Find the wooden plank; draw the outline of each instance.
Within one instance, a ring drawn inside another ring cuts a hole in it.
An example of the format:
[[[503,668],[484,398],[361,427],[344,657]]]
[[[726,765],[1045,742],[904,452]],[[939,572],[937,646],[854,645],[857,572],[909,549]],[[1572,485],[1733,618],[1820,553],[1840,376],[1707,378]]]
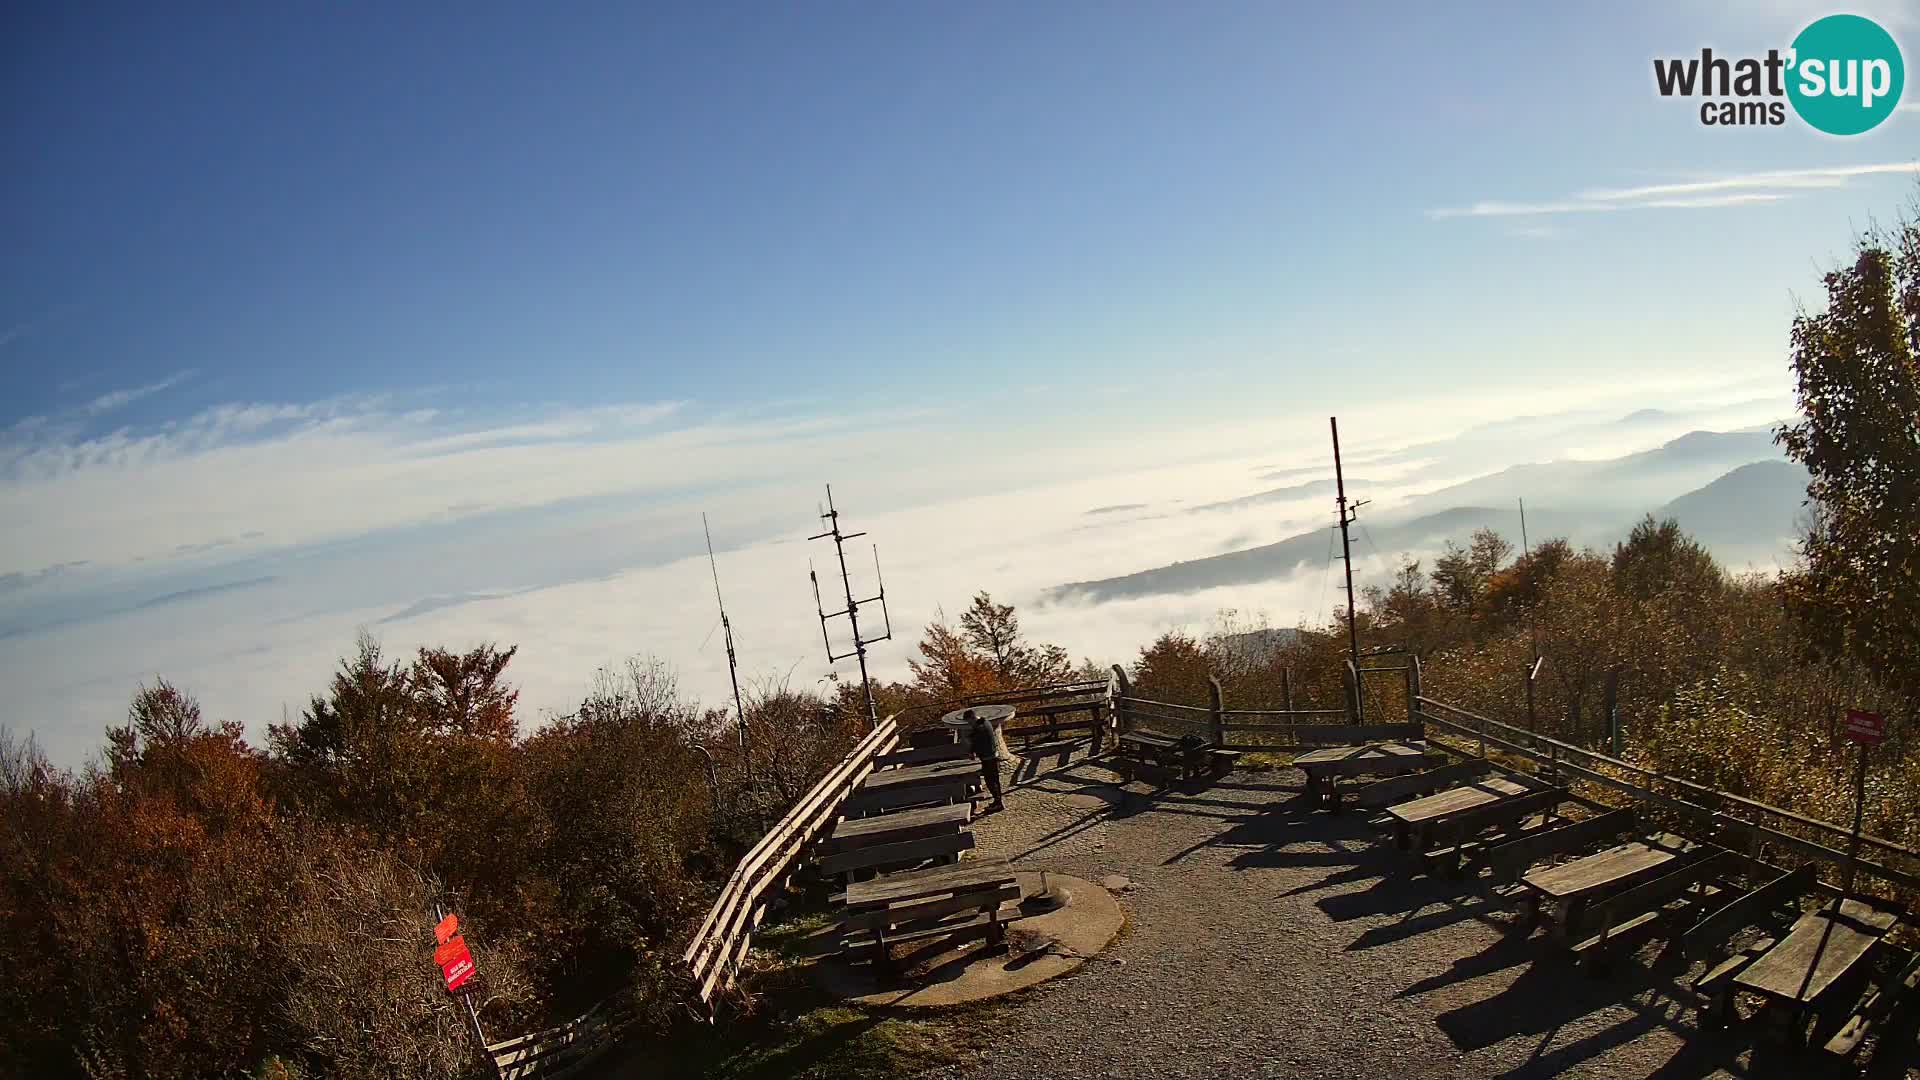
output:
[[[1489,777],[1437,794],[1387,807],[1386,813],[1408,824],[1419,824],[1486,804],[1526,794],[1536,789],[1532,786],[1504,777]]]
[[[1593,843],[1611,839],[1632,828],[1635,818],[1633,810],[1617,810],[1585,820],[1571,823],[1492,847],[1485,852],[1484,858],[1497,880],[1512,881],[1535,862],[1550,855],[1570,853]]]
[[[1716,851],[1690,860],[1682,867],[1627,889],[1601,902],[1592,922],[1600,929],[1597,935],[1573,948],[1576,953],[1589,952],[1598,953],[1617,946],[1632,947],[1651,937],[1657,928],[1651,924],[1659,918],[1665,905],[1696,885],[1728,871],[1737,863],[1738,857],[1731,851]]]
[[[1514,823],[1537,812],[1550,812],[1568,797],[1567,792],[1558,788],[1547,788],[1486,803],[1432,819],[1428,823],[1431,836],[1464,839],[1489,826]]]
[[[966,759],[972,756],[969,748],[957,742],[899,750],[875,758],[875,766],[882,769],[900,766],[908,766]]]
[[[1014,878],[1014,872],[1003,858],[979,860],[903,874],[885,875],[869,881],[853,883],[846,890],[844,903],[851,908],[869,907],[983,886]]]
[[[965,760],[940,762],[871,772],[860,782],[858,789],[862,794],[920,785],[940,785],[956,779],[971,780],[979,777],[983,770],[979,762],[969,757]]]
[[[934,918],[966,910],[998,906],[1006,902],[1020,899],[1020,888],[1017,882],[1002,882],[987,887],[922,901],[891,904],[883,908],[849,911],[839,924],[844,931],[882,928],[891,925]]]
[[[1851,971],[1898,921],[1894,914],[1848,899],[1837,909],[1826,905],[1803,916],[1785,939],[1735,978],[1735,986],[1790,1004],[1812,1004]]]
[[[1423,738],[1424,726],[1417,723],[1374,725],[1276,725],[1263,729],[1274,733],[1291,735],[1298,745],[1321,746],[1352,744]]]
[[[838,874],[865,868],[917,862],[970,850],[975,846],[975,836],[971,831],[961,830],[946,834],[892,843],[875,844],[839,852],[820,861],[820,871],[826,874]]]
[[[958,734],[954,729],[943,727],[929,727],[910,732],[904,740],[909,747],[918,749],[939,746],[959,745]]]
[[[1844,1057],[1850,1057],[1864,1040],[1873,1022],[1890,1010],[1897,1000],[1910,994],[1920,987],[1920,956],[1916,956],[1907,965],[1905,969],[1886,986],[1879,988],[1825,1045],[1825,1051]]]
[[[938,785],[920,784],[869,792],[857,792],[846,801],[843,808],[850,813],[867,813],[935,803],[959,802],[968,799],[969,782],[963,778],[954,778]]]
[[[900,811],[870,817],[843,819],[819,846],[817,854],[824,855],[874,843],[886,843],[942,834],[964,828],[971,820],[972,806],[963,802]]]
[[[1381,780],[1358,789],[1354,794],[1355,801],[1361,806],[1382,807],[1404,801],[1409,797],[1439,790],[1452,784],[1474,780],[1491,772],[1494,765],[1483,759],[1474,759],[1420,773]]]
[[[1773,946],[1774,938],[1763,938],[1752,947],[1735,954],[1717,964],[1693,983],[1691,988],[1696,992],[1710,997],[1717,994],[1729,984],[1733,977]]]
[[[889,946],[946,937],[960,940],[992,933],[999,922],[999,911],[985,911],[966,919],[946,920],[930,925],[904,928],[896,932],[889,932],[880,938],[863,941],[848,941],[843,944],[847,951],[870,950],[882,944]]]
[[[1634,841],[1556,866],[1532,872],[1521,879],[1523,884],[1545,896],[1558,900],[1578,900],[1607,889],[1621,887],[1652,874],[1693,848],[1692,842],[1672,834],[1662,834],[1646,841]]]
[[[1809,863],[1781,875],[1712,912],[1683,934],[1681,941],[1684,955],[1691,960],[1703,959],[1717,949],[1740,929],[1751,924],[1766,913],[1797,899],[1812,888],[1816,880],[1815,866]]]

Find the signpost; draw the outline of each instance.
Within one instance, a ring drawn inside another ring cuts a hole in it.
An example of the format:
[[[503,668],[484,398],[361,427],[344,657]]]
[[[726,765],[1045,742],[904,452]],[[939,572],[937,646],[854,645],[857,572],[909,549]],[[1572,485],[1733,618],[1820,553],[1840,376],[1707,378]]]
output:
[[[461,1002],[476,1052],[486,1064],[490,1075],[499,1076],[499,1069],[487,1047],[487,1043],[473,999],[473,991],[478,988],[468,985],[477,969],[470,950],[462,937],[458,935],[459,921],[454,914],[447,912],[437,899],[434,903],[434,917],[439,920],[433,930],[437,945],[433,959],[441,970],[447,991]]]
[[[1855,782],[1856,792],[1856,810],[1849,845],[1845,883],[1842,892],[1842,898],[1852,894],[1855,878],[1858,848],[1862,832],[1867,759],[1867,750],[1884,742],[1886,735],[1886,721],[1882,715],[1861,710],[1848,710],[1844,731],[1848,738],[1859,745]]]

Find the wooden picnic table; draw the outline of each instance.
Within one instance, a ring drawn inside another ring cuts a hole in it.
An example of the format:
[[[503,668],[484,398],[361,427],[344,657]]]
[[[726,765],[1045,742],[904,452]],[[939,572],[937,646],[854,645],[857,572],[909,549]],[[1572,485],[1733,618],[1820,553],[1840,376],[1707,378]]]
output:
[[[1676,834],[1663,833],[1656,836],[1611,847],[1600,852],[1524,875],[1520,883],[1528,889],[1526,923],[1530,924],[1543,900],[1557,902],[1555,935],[1564,938],[1571,932],[1586,904],[1597,895],[1625,888],[1650,877],[1679,858],[1698,850],[1698,845]]]
[[[1018,901],[1021,891],[1012,867],[1003,859],[987,859],[886,876],[849,885],[844,897],[845,909],[840,922],[843,948],[850,954],[870,955],[882,970],[898,970],[892,947],[906,942],[935,939],[951,943],[983,935],[995,946],[1004,940],[1003,906]]]
[[[959,781],[971,781],[982,773],[982,766],[975,760],[970,758],[898,768],[878,770],[868,774],[861,782],[860,789],[868,792],[887,791],[919,786],[938,786]]]
[[[1537,789],[1532,786],[1505,777],[1489,777],[1453,789],[1388,807],[1385,812],[1392,821],[1397,844],[1403,848],[1409,846],[1416,831],[1423,838],[1431,823],[1446,816],[1526,795]]]
[[[849,797],[845,805],[846,814],[871,814],[931,803],[955,803],[965,801],[971,788],[982,775],[982,766],[971,757],[922,765],[877,770],[868,774]]]
[[[1771,1010],[1795,1033],[1807,1012],[1816,1008],[1824,996],[1844,980],[1882,943],[1898,922],[1897,914],[1848,899],[1836,908],[1830,903],[1802,916],[1785,938],[1735,976],[1725,992],[1730,995],[1736,990],[1747,990],[1767,998]]]
[[[1439,759],[1424,747],[1405,742],[1390,742],[1322,748],[1296,757],[1293,763],[1306,774],[1306,792],[1310,800],[1320,801],[1337,810],[1339,799],[1336,783],[1337,777],[1366,775],[1391,776],[1420,771],[1441,763]]]
[[[971,819],[972,806],[967,803],[955,803],[905,810],[863,818],[842,819],[822,846],[822,854],[876,845],[893,843],[961,831]]]

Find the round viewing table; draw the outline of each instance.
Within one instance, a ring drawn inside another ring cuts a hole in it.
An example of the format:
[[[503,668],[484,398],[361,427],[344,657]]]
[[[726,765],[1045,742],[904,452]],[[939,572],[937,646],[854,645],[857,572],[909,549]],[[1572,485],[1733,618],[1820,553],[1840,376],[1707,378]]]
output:
[[[972,725],[966,714],[972,713],[975,719],[986,718],[993,727],[998,757],[1010,760],[1014,757],[1005,743],[1004,726],[1015,714],[1013,705],[985,705],[953,710],[941,717],[941,723],[960,730],[962,742],[967,738],[965,729]]]

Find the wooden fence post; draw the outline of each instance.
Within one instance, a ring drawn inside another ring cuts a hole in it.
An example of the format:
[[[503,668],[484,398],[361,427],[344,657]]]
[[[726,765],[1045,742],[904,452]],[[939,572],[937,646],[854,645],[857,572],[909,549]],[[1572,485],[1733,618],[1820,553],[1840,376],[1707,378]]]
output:
[[[1211,744],[1217,747],[1224,745],[1224,705],[1222,688],[1217,678],[1209,676],[1209,705]]]
[[[1281,674],[1282,678],[1284,706],[1285,710],[1291,713],[1294,709],[1294,700],[1291,667],[1285,667]]]
[[[1409,722],[1419,722],[1420,718],[1418,698],[1422,696],[1421,677],[1421,666],[1418,656],[1410,653],[1406,670],[1408,717]]]
[[[1345,684],[1346,708],[1350,723],[1357,725],[1363,723],[1360,713],[1360,690],[1358,670],[1351,660],[1344,661],[1343,680]]]

